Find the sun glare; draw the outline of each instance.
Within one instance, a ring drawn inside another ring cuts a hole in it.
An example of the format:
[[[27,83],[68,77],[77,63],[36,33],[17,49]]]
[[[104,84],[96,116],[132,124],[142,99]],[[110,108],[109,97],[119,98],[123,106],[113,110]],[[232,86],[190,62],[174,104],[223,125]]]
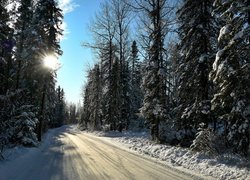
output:
[[[57,69],[59,66],[58,58],[56,56],[52,55],[48,55],[44,57],[44,63],[45,67],[46,67],[53,70]]]

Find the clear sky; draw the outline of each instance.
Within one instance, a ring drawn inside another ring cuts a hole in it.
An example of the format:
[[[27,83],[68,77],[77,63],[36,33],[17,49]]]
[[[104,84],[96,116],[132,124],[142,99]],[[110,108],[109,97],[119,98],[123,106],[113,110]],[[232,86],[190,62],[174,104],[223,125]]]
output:
[[[84,83],[86,79],[86,71],[92,66],[94,61],[94,57],[91,52],[91,49],[88,49],[81,46],[82,42],[91,41],[91,35],[89,31],[88,26],[98,10],[101,0],[59,0],[59,4],[64,11],[64,21],[66,25],[64,25],[65,32],[65,36],[60,44],[63,51],[63,55],[59,59],[62,66],[57,73],[58,86],[59,85],[63,88],[65,92],[66,100],[69,102],[77,103],[82,100],[81,94],[81,90]]]

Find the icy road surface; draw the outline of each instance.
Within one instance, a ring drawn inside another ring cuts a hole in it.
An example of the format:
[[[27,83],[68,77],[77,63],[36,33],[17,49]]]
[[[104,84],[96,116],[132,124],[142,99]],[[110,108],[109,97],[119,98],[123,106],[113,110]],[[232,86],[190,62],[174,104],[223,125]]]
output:
[[[132,180],[136,179],[141,180],[157,179],[161,180],[176,179],[192,179],[195,177],[188,176],[180,172],[169,169],[153,161],[128,152],[105,141],[100,138],[90,135],[85,134],[75,130],[70,126],[66,126],[50,131],[45,139],[43,144],[38,148],[33,149],[21,156],[13,160],[7,161],[0,165],[0,180],[88,180],[121,179]]]

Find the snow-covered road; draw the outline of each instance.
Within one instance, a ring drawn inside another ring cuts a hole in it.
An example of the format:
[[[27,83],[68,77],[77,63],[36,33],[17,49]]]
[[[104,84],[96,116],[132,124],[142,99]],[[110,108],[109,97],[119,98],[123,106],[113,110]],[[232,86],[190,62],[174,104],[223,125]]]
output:
[[[118,179],[137,179],[141,180],[152,179],[191,179],[195,178],[177,171],[169,169],[151,160],[144,158],[115,146],[108,142],[104,141],[100,138],[74,130],[71,126],[65,126],[60,128],[50,131],[45,139],[44,143],[38,148],[34,149],[15,159],[0,164],[0,180],[79,180]]]

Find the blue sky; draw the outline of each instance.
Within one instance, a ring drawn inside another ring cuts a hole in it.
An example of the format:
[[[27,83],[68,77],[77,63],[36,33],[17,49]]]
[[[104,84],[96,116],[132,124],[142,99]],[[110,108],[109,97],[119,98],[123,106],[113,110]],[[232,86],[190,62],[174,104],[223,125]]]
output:
[[[82,99],[81,94],[81,90],[83,85],[86,80],[86,71],[93,65],[94,57],[91,52],[91,49],[88,49],[81,46],[81,43],[85,41],[91,41],[91,34],[89,31],[88,26],[95,15],[99,7],[100,0],[59,0],[61,7],[64,11],[65,32],[65,36],[60,44],[63,51],[63,55],[59,59],[62,66],[57,73],[58,86],[59,85],[64,89],[67,102],[78,103]]]

